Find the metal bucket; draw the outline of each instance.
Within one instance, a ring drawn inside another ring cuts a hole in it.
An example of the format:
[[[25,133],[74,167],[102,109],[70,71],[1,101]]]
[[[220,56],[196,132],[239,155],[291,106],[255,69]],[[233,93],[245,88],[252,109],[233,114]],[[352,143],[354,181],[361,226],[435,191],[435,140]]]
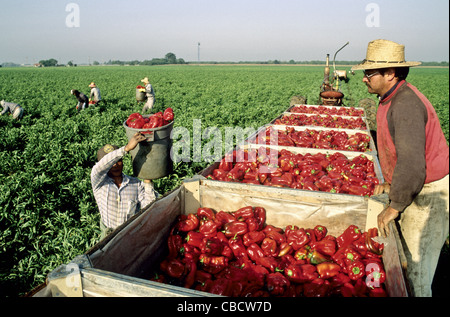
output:
[[[129,152],[132,157],[133,173],[136,178],[153,180],[164,177],[171,173],[173,170],[173,163],[170,154],[172,143],[170,136],[173,126],[173,122],[161,127],[150,129],[136,129],[128,127],[125,120],[123,124],[128,140],[132,138],[136,132],[150,132],[147,134],[143,134],[146,136],[146,140],[139,143],[135,149]]]
[[[142,91],[142,89],[138,89],[137,87],[136,92],[136,100],[139,101],[144,101],[146,100],[146,96],[145,91]]]

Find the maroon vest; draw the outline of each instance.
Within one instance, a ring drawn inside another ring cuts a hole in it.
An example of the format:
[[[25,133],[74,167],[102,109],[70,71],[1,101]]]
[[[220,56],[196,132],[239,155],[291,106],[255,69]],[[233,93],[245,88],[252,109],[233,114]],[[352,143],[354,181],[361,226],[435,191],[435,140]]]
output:
[[[425,183],[429,183],[441,179],[449,174],[449,148],[441,128],[440,123],[434,108],[425,96],[417,90],[418,89],[409,83],[405,84],[420,98],[426,108],[428,116],[428,120],[425,128],[426,138],[425,158],[426,160],[426,178]],[[396,150],[389,131],[387,118],[387,114],[391,105],[392,98],[397,92],[400,87],[404,85],[406,81],[401,81],[393,92],[386,98],[380,102],[377,113],[377,138],[378,154],[383,176],[388,183],[391,183],[393,174],[397,161]]]

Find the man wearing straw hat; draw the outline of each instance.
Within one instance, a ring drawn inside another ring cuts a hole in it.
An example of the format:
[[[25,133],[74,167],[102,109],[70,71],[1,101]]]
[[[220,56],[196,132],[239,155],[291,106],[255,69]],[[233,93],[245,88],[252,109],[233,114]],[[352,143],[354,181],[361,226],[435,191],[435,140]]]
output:
[[[377,142],[378,154],[385,183],[376,187],[374,194],[389,193],[389,204],[378,216],[378,227],[382,236],[389,235],[388,223],[395,221],[399,226],[407,261],[407,275],[413,296],[428,297],[432,295],[431,286],[441,250],[449,233],[449,149],[435,110],[428,100],[416,87],[405,81],[411,67],[420,65],[420,62],[405,62],[404,45],[385,40],[375,40],[368,44],[366,58],[361,64],[354,66],[351,70],[364,70],[363,82],[367,85],[369,93],[378,95],[379,99],[377,114]]]
[[[91,89],[90,93],[89,102],[91,104],[97,105],[101,100],[101,97],[100,90],[93,81],[89,86]]]
[[[100,223],[101,234],[100,238],[102,239],[107,235],[157,198],[159,195],[153,188],[152,184],[146,181],[142,181],[135,177],[128,176],[123,173],[123,158],[127,153],[135,148],[138,144],[146,139],[143,134],[137,132],[129,141],[126,146],[119,147],[115,145],[107,144],[99,149],[97,153],[97,162],[92,169],[91,174],[91,182],[94,195],[101,216]]]
[[[142,113],[144,113],[147,111],[151,111],[155,102],[155,94],[152,86],[149,81],[148,77],[146,77],[140,81],[145,84],[145,87],[147,100],[143,108]]]

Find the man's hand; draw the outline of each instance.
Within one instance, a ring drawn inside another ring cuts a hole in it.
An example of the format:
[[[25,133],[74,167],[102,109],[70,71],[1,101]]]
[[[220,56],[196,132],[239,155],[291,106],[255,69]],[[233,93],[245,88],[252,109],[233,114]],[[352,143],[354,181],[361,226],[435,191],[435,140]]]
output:
[[[142,141],[146,139],[146,138],[142,133],[138,132],[129,140],[129,141],[127,145],[125,147],[125,151],[128,152],[136,148],[137,145]]]
[[[388,224],[399,216],[399,211],[389,206],[383,210],[378,216],[377,221],[378,219],[378,228],[380,233],[382,237],[387,237],[389,234],[389,228]]]
[[[375,186],[373,195],[378,195],[384,193],[389,193],[390,189],[390,184],[385,182],[385,183],[380,184]]]

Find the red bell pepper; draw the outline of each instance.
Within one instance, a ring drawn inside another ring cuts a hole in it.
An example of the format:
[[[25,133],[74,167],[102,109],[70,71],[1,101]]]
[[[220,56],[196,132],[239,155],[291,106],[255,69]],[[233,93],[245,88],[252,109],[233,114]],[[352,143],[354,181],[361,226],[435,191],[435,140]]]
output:
[[[241,208],[231,213],[238,221],[241,221],[245,219],[252,218],[254,217],[253,207],[251,206],[248,206]]]
[[[168,258],[176,258],[183,244],[183,241],[181,236],[172,234],[173,235],[169,235],[168,240],[168,247],[169,251]]]
[[[349,282],[347,282],[342,285],[340,289],[341,291],[341,295],[344,297],[351,297],[355,296],[355,287]]]
[[[366,284],[371,287],[380,287],[382,283],[384,283],[386,279],[386,274],[384,269],[382,263],[376,260],[370,260],[366,262],[365,263],[365,273],[367,277],[366,278]]]
[[[199,283],[204,283],[208,280],[211,280],[212,278],[212,274],[209,273],[202,270],[197,269],[195,275],[195,281]]]
[[[201,253],[201,250],[197,247],[187,244],[189,243],[184,243],[181,249],[180,248],[180,252],[184,258],[184,260],[190,259],[195,262],[197,262]]]
[[[254,243],[259,244],[264,240],[265,236],[265,235],[263,232],[259,231],[251,231],[243,235],[243,244],[248,247],[250,244]]]
[[[303,295],[306,297],[326,297],[330,289],[330,282],[321,278],[318,278],[308,283],[305,283],[303,287]]]
[[[311,250],[312,249],[316,250],[320,253],[329,256],[333,256],[336,252],[337,248],[336,243],[334,240],[330,239],[323,239],[321,240],[316,242],[310,243]]]
[[[259,258],[263,257],[265,256],[263,251],[262,250],[256,243],[251,243],[247,248],[247,253],[250,259],[256,263],[258,262]]]
[[[306,245],[295,252],[294,257],[297,260],[307,260],[308,256],[308,255],[311,251],[311,249],[309,245]]]
[[[355,284],[354,282],[355,292],[355,296],[360,297],[366,297],[369,291],[369,289],[366,284],[362,277],[356,280]]]
[[[184,275],[185,271],[185,266],[182,262],[177,259],[164,259],[160,264],[160,269],[171,277],[174,278],[179,279]]]
[[[262,207],[255,207],[254,210],[254,216],[257,221],[259,225],[258,230],[263,230],[265,225],[266,217],[266,210]]]
[[[198,219],[206,221],[209,220],[215,220],[215,211],[210,208],[205,207],[201,207],[197,209],[197,213],[196,214]]]
[[[284,271],[286,276],[292,281],[298,283],[303,283],[311,281],[319,277],[317,270],[315,265],[307,264],[301,264],[293,263],[295,264],[288,265]]]
[[[284,234],[277,230],[266,230],[265,233],[266,237],[271,239],[273,240],[279,245],[285,242],[286,240],[286,238]]]
[[[200,249],[201,248],[204,236],[204,235],[198,232],[193,231],[189,231],[186,237],[186,243],[190,245],[196,247]]]
[[[316,266],[317,271],[322,279],[327,279],[336,276],[340,271],[340,267],[338,264],[329,262],[323,262],[325,263],[321,263]]]
[[[289,280],[279,272],[274,272],[276,273],[271,273],[267,275],[266,282],[267,288],[270,294],[276,296],[283,295],[288,288],[289,288],[290,284]]]
[[[197,269],[197,265],[196,262],[192,261],[187,261],[186,266],[188,273],[185,278],[185,282],[184,287],[187,288],[191,288],[195,282],[195,278]]]
[[[316,265],[325,262],[329,262],[331,261],[330,257],[327,256],[321,253],[316,250],[312,250],[307,256],[307,259],[308,263]]]
[[[199,260],[202,268],[205,271],[212,274],[217,274],[228,266],[228,258],[227,258],[223,256],[212,256],[204,254],[200,254]]]
[[[170,108],[166,108],[163,114],[163,118],[168,122],[170,122],[174,120],[174,114],[173,109],[169,107]]]
[[[377,255],[381,255],[383,253],[384,245],[376,242],[371,238],[373,238],[378,236],[378,229],[376,228],[373,228],[369,229],[365,238],[366,246],[368,250],[369,251]]]
[[[237,236],[245,235],[248,231],[248,227],[246,222],[236,221],[232,221],[234,222],[230,222],[223,225],[223,232],[227,238],[231,238]]]
[[[212,238],[203,238],[201,245],[201,252],[208,255],[222,255],[224,248],[224,244],[219,239],[215,237],[210,237]]]
[[[219,211],[215,216],[217,221],[223,224],[225,224],[231,222],[236,221],[236,218],[230,213],[223,211]]]
[[[365,266],[363,262],[359,261],[355,261],[348,265],[347,267],[347,271],[350,278],[350,279],[355,280],[357,280],[361,278],[365,275]]]
[[[178,230],[185,232],[193,231],[194,230],[198,229],[199,224],[199,220],[196,216],[195,214],[189,214],[185,220],[178,222]]]
[[[350,225],[341,235],[336,238],[336,242],[337,242],[339,248],[342,248],[346,247],[354,241],[360,238],[361,234],[361,233],[360,229],[356,226],[354,225]]]
[[[278,257],[284,257],[285,255],[289,255],[293,250],[292,246],[287,243],[288,242],[284,242],[280,244],[279,248],[279,252],[277,256]]]
[[[228,245],[232,251],[234,255],[238,260],[247,259],[247,251],[245,246],[244,245],[240,236],[236,236],[228,240]]]
[[[348,266],[352,263],[356,261],[360,261],[362,258],[362,256],[353,248],[349,246],[350,247],[345,248],[344,252],[344,260],[346,265]]]
[[[261,244],[261,248],[266,256],[276,257],[278,253],[276,241],[270,238],[264,238],[264,239]]]
[[[386,297],[388,296],[386,291],[381,287],[377,287],[372,289],[369,291],[369,297]]]
[[[200,225],[199,229],[199,233],[200,233],[205,237],[213,237],[216,235],[219,225],[213,220],[208,220]]]
[[[270,271],[272,273],[276,271],[278,264],[274,257],[264,256],[263,257],[257,258],[256,264],[260,265],[264,267]]]
[[[247,224],[248,230],[249,232],[256,231],[259,229],[259,224],[257,220],[258,219],[252,218],[245,219],[245,221]]]
[[[318,225],[314,227],[314,233],[317,241],[321,241],[327,234],[327,232],[328,232],[326,227],[321,225]]]
[[[300,229],[290,231],[288,235],[287,236],[287,242],[291,245],[294,250],[298,250],[310,242],[310,237],[303,228],[298,228]]]

